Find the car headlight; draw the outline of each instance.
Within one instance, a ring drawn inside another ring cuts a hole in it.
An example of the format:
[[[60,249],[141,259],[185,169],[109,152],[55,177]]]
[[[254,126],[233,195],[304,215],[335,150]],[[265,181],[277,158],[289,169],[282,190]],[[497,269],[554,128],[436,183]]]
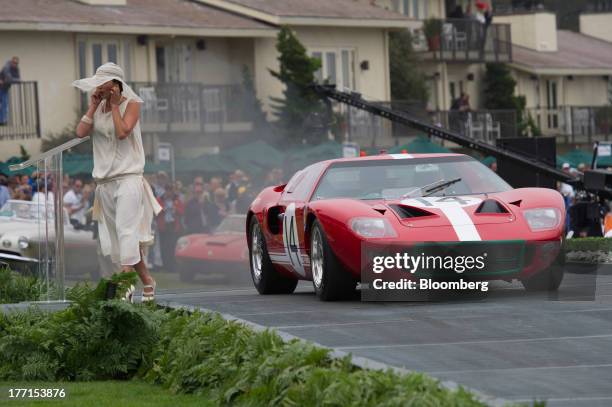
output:
[[[181,251],[185,249],[189,244],[189,239],[186,237],[182,237],[178,239],[176,246],[176,251]]]
[[[18,245],[20,249],[24,250],[28,248],[29,246],[29,242],[27,238],[22,236],[18,238]]]
[[[369,238],[397,237],[397,234],[389,222],[384,218],[371,218],[361,217],[351,219],[349,223],[351,229],[357,234],[363,237]]]
[[[555,208],[539,208],[535,209],[523,210],[523,215],[532,231],[538,231],[550,229],[553,229],[559,226],[561,219],[561,215],[559,210]]]

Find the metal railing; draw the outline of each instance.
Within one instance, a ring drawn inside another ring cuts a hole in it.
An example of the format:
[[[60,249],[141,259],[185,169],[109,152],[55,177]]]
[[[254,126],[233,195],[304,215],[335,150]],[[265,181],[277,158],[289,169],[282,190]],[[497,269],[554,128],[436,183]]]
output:
[[[555,108],[533,108],[527,109],[528,113],[532,116],[544,135],[551,135],[565,137],[565,141],[569,143],[590,143],[596,140],[608,140],[612,139],[612,105],[610,106],[562,106]]]
[[[250,131],[252,124],[252,118],[245,87],[238,85],[226,85],[214,86],[197,83],[155,83],[137,82],[131,84],[136,92],[144,101],[141,111],[141,122],[143,132],[176,133],[224,133]]]
[[[517,112],[514,110],[478,110],[474,111],[439,111],[433,113],[433,119],[434,123],[439,125],[461,135],[469,137],[473,139],[486,142],[494,145],[499,138],[506,138],[517,137],[518,132],[517,125]]]
[[[530,0],[508,1],[510,0],[501,1],[497,0],[494,5],[494,15],[505,15],[522,14],[544,12],[551,12],[551,10],[539,0]]]
[[[498,62],[512,62],[512,49],[510,24],[492,24],[488,26],[473,19],[447,19],[441,22],[440,32],[430,38],[425,38],[422,32],[417,35],[417,50],[426,51],[425,55],[430,55],[434,60],[449,61]]]
[[[8,104],[6,123],[0,125],[0,140],[21,140],[41,137],[38,92],[37,82],[33,81],[25,81],[12,84],[8,91],[7,106]],[[0,105],[0,109],[4,108]]]
[[[26,169],[35,166],[36,172],[42,181],[38,188],[38,196],[34,203],[37,211],[36,217],[38,222],[37,258],[35,262],[38,268],[38,274],[47,284],[47,301],[55,300],[64,301],[65,297],[64,227],[66,219],[63,201],[64,194],[63,187],[63,152],[89,140],[89,137],[73,139],[59,146],[53,148],[27,161],[9,166],[10,171],[17,171]],[[55,280],[55,290],[49,290],[51,280]],[[49,298],[51,291],[56,294],[58,298]],[[49,216],[52,212],[54,216]]]

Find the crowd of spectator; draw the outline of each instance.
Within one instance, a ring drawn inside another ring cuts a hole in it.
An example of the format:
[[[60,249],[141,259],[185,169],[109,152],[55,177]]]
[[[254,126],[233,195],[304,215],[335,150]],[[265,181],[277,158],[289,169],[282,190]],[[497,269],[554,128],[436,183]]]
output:
[[[209,177],[195,176],[190,184],[186,186],[179,180],[173,181],[164,171],[145,175],[163,209],[154,221],[153,229],[156,235],[156,244],[148,254],[149,265],[153,268],[159,267],[168,272],[176,272],[174,254],[176,243],[179,237],[188,234],[213,232],[227,215],[245,213],[257,193],[265,186],[282,184],[284,180],[283,170],[273,168],[261,182],[254,182],[244,171],[236,170],[227,177],[215,176]],[[31,201],[43,204],[47,202],[53,204],[55,188],[51,177],[45,178],[34,172],[32,175],[19,175],[7,176],[0,173],[0,208],[10,199]],[[94,180],[65,176],[63,180],[64,206],[72,225],[79,228],[91,228],[95,233],[96,229],[91,217],[95,188]]]

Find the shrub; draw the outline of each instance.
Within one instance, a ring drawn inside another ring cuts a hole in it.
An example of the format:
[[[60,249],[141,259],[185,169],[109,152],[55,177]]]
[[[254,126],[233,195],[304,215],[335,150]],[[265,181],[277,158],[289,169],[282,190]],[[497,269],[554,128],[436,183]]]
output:
[[[0,267],[0,304],[12,303],[16,303],[24,301],[36,301],[45,298],[47,293],[47,285],[41,280],[35,276],[29,275],[23,275],[13,271],[7,267]]]
[[[470,393],[462,389],[452,391],[441,387],[437,381],[423,374],[400,375],[391,371],[376,371],[354,367],[349,358],[331,359],[328,350],[297,340],[285,342],[273,331],[255,332],[239,323],[226,321],[216,314],[156,309],[146,305],[134,305],[118,300],[104,300],[109,282],[102,281],[96,288],[81,285],[68,293],[75,302],[66,310],[51,314],[34,309],[22,313],[0,314],[0,380],[85,380],[128,379],[138,374],[150,382],[160,384],[176,393],[204,394],[212,405],[242,405],[249,406],[272,405],[299,406],[316,405],[341,406],[379,406],[424,405],[483,406]],[[120,275],[115,280],[119,286],[128,284],[129,276]]]
[[[444,405],[482,406],[470,393],[462,389],[455,392],[442,388],[436,380],[421,374],[401,375],[388,371],[363,370],[352,365],[349,357],[339,360],[329,358],[329,350],[298,341],[284,342],[278,335],[270,331],[256,333],[238,323],[224,321],[220,316],[196,312],[192,314],[174,311],[164,324],[160,341],[155,348],[152,368],[145,375],[145,379],[169,388],[174,392],[205,393],[208,399],[219,405],[280,405],[295,406],[312,405],[347,406]]]
[[[569,239],[565,240],[564,244],[564,248],[566,252],[577,251],[602,251],[607,252],[612,251],[612,238],[605,238],[591,237],[589,238],[579,238]]]
[[[68,291],[67,296],[75,302],[65,310],[54,313],[48,313],[32,308],[22,313],[13,312],[0,315],[0,380],[92,380],[129,378],[150,362],[148,356],[158,339],[159,326],[166,313],[160,311],[154,312],[143,305],[137,306],[118,300],[104,301],[109,280],[102,280],[95,289],[83,285]],[[134,277],[130,272],[113,278],[120,287],[131,282]]]

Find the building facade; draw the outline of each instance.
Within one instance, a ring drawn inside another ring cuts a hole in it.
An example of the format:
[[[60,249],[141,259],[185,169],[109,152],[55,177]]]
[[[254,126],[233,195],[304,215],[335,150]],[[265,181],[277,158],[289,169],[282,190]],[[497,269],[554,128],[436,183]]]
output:
[[[18,154],[21,144],[31,153],[39,152],[42,138],[60,132],[78,119],[87,100],[70,86],[73,80],[93,74],[98,66],[108,61],[116,62],[124,68],[127,79],[143,99],[142,121],[147,153],[155,151],[156,143],[170,140],[186,154],[195,156],[210,149],[229,144],[252,133],[248,106],[244,106],[246,76],[250,77],[257,97],[269,113],[271,98],[282,96],[283,85],[269,73],[278,68],[276,37],[280,25],[289,25],[311,54],[322,59],[324,65],[318,77],[380,100],[388,100],[390,96],[387,31],[402,27],[409,19],[400,14],[366,4],[356,4],[351,0],[328,2],[220,0],[60,0],[53,2],[38,0],[0,1],[0,57],[3,63],[13,56],[19,56],[22,84],[12,86],[9,124],[0,128],[0,160]]]

